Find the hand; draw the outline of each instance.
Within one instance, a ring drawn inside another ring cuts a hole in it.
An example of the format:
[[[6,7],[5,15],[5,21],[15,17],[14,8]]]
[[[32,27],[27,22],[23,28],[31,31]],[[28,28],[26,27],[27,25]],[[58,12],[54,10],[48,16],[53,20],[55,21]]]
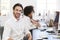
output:
[[[40,26],[39,22],[35,20],[31,20],[32,24],[36,26],[37,28],[40,27]]]
[[[11,37],[7,40],[13,40]]]
[[[32,40],[32,35],[30,34],[26,35],[28,36],[28,40]]]

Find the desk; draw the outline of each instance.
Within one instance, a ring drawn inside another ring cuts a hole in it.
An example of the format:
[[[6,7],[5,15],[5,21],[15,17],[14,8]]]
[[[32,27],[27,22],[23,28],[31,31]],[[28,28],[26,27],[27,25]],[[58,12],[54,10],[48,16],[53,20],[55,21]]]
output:
[[[51,34],[45,31],[41,31],[40,29],[33,29],[32,32],[33,40],[41,39],[44,40],[60,40],[60,39],[56,38],[57,35],[51,33]],[[49,39],[44,39],[44,37],[48,38]]]

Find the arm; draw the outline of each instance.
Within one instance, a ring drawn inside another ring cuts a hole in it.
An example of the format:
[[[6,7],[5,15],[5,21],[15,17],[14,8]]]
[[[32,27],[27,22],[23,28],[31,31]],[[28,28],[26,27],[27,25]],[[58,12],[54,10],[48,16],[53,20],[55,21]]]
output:
[[[28,40],[32,40],[32,36],[29,32],[27,35],[28,36]]]
[[[28,40],[32,40],[32,36],[28,28],[25,27],[25,34],[28,38]]]
[[[7,22],[4,27],[3,37],[2,40],[8,40],[10,36],[11,29],[9,24]]]
[[[36,28],[40,27],[40,25],[38,21],[31,19],[32,24],[36,26]]]

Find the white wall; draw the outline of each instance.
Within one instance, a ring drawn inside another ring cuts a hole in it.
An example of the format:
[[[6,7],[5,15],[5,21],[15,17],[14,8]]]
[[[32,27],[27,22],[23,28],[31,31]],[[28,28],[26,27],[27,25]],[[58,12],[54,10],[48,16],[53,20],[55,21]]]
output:
[[[36,0],[38,1],[37,4],[37,12],[38,14],[41,13],[43,18],[44,17],[46,16],[46,12],[47,14],[48,19],[53,19],[54,21],[55,14],[55,10],[56,12],[58,8],[57,5],[58,0]]]
[[[57,0],[57,10],[60,11],[60,0]]]

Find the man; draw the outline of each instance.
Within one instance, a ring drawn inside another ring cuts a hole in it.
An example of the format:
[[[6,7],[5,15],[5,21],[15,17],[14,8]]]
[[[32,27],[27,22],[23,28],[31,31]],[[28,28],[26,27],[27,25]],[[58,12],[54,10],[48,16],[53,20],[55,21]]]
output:
[[[31,6],[26,6],[24,9],[25,20],[26,19],[28,20],[25,21],[27,25],[31,25],[26,27],[30,30],[32,36],[32,40],[33,40],[33,30],[34,30],[39,27],[40,27],[40,25],[38,21],[33,19],[33,17],[32,19],[34,11],[33,6],[29,5]]]
[[[29,26],[30,24],[30,29],[38,28],[40,25],[38,21],[33,19],[33,17],[32,19],[34,11],[33,6],[26,6],[24,9],[24,14],[26,17],[27,20],[28,18],[27,22]]]
[[[59,11],[56,11],[56,16],[54,22],[54,27],[55,25],[58,30],[58,26],[59,18]]]
[[[28,36],[28,40],[31,40],[31,36],[29,30],[27,28],[25,23],[24,22],[24,18],[21,14],[23,10],[23,8],[21,4],[18,3],[14,5],[13,8],[13,18],[12,18],[5,23],[3,35],[3,39],[1,40],[23,40],[23,38],[26,34]]]

